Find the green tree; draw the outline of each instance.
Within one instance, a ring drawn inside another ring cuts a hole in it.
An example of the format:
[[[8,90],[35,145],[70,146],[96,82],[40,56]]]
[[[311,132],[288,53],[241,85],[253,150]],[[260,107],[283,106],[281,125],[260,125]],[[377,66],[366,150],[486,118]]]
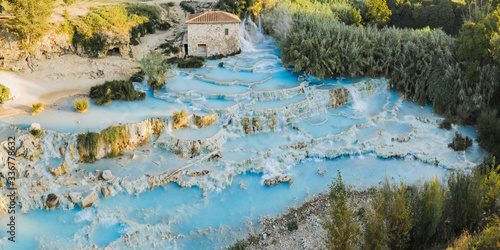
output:
[[[388,243],[389,248],[394,249],[405,249],[408,245],[410,238],[410,231],[413,225],[412,216],[409,197],[407,192],[408,188],[406,183],[402,181],[398,187],[396,184],[391,185],[387,179],[386,180],[381,190],[381,192],[384,198],[385,208],[385,217],[387,225]]]
[[[360,231],[359,230],[359,224],[357,220],[357,214],[356,212],[350,203],[352,203],[353,195],[350,187],[348,187],[343,183],[340,171],[338,171],[338,176],[333,181],[330,187],[329,202],[331,207],[327,216],[323,222],[323,226],[327,231],[327,237],[326,242],[330,250],[331,249],[352,249],[356,248],[359,238]]]
[[[423,246],[428,243],[435,234],[437,230],[439,222],[441,218],[444,204],[444,192],[440,190],[440,184],[437,179],[433,179],[432,181],[424,183],[423,190],[416,195],[416,202],[414,212],[414,219],[415,225],[413,229],[413,240],[415,245]]]
[[[218,5],[220,9],[237,15],[241,17],[243,14],[245,10],[249,5],[247,5],[247,1],[243,0],[218,0]],[[258,11],[258,6],[256,6],[254,11]]]
[[[163,56],[161,52],[155,52],[145,56],[138,62],[142,71],[148,78],[148,83],[153,91],[162,88],[164,85],[166,80],[171,77],[172,73],[172,69],[171,64],[166,63]]]
[[[372,201],[371,202],[372,209],[367,212],[366,221],[364,227],[364,243],[361,249],[372,250],[378,250],[387,249],[388,240],[388,236],[385,221],[384,198],[383,196],[379,194],[379,191],[375,189],[370,189]]]
[[[369,22],[380,26],[384,25],[385,23],[389,21],[389,16],[393,15],[391,9],[390,11],[387,5],[386,0],[368,0],[366,4],[367,10],[367,15]]]
[[[9,27],[10,31],[16,35],[21,40],[21,47],[29,52],[33,51],[38,41],[45,35],[49,28],[48,21],[53,11],[55,0],[10,0],[6,2],[7,12],[15,17],[12,23]]]
[[[464,173],[460,171],[458,172],[452,172],[448,179],[448,191],[445,203],[444,210],[446,212],[443,217],[443,221],[447,221],[446,226],[448,237],[451,238],[465,230],[470,231],[475,227],[482,217],[481,200],[482,200],[480,188],[480,182],[475,174]]]

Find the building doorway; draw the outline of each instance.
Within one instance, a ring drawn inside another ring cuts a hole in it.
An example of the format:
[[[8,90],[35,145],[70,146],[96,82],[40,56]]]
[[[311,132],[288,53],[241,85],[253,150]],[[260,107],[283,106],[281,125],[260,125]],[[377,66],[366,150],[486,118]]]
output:
[[[199,44],[198,47],[198,56],[206,56],[207,54],[207,48],[206,44]]]

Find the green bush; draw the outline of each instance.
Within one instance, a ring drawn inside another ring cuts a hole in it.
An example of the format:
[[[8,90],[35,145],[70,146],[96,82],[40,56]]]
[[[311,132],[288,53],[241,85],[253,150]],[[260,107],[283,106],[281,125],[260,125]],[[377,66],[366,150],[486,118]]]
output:
[[[166,61],[161,53],[155,52],[143,57],[139,62],[141,69],[144,74],[148,76],[148,83],[152,90],[156,90],[161,88],[165,85],[166,80],[172,76],[172,68],[171,64]]]
[[[38,104],[33,104],[32,107],[32,114],[36,114],[40,112],[41,112],[43,105],[42,103],[36,103]]]
[[[87,111],[89,106],[89,100],[87,99],[75,99],[74,103],[74,107],[77,112],[79,113],[83,113]]]
[[[233,245],[228,247],[228,250],[243,250],[247,249],[248,245],[248,244],[247,240],[243,239],[239,240],[237,240],[237,242]]]
[[[167,59],[167,62],[173,64],[177,64],[178,69],[179,68],[199,68],[203,67],[205,61],[205,57],[195,56],[190,56],[183,58],[175,57]]]
[[[145,79],[144,74],[142,72],[139,72],[135,73],[135,74],[131,76],[130,81],[133,82],[143,82]]]
[[[36,137],[37,137],[43,134],[43,131],[40,129],[31,129],[30,131],[31,135],[35,136]]]
[[[456,131],[455,134],[455,135],[451,143],[448,144],[448,147],[452,148],[455,151],[463,151],[469,147],[473,145],[472,139],[467,136],[464,139],[460,132]]]
[[[91,87],[90,94],[89,93],[90,98],[94,99],[94,103],[98,105],[108,105],[113,100],[129,101],[133,101],[144,100],[146,97],[145,93],[141,92],[135,90],[132,82],[128,81],[122,81],[115,80],[113,81],[108,81],[101,85]]]
[[[287,227],[290,232],[298,229],[298,224],[297,220],[292,220],[287,223]]]
[[[175,3],[173,2],[169,2],[166,4],[170,7],[171,7],[175,6]]]
[[[218,65],[218,67],[224,67],[224,62],[220,62]]]
[[[5,86],[0,84],[0,104],[2,104],[9,99],[10,94],[10,90],[9,88]]]
[[[164,50],[163,53],[164,54],[167,56],[170,56],[172,54],[178,54],[180,52],[180,48],[171,44],[171,42],[167,42],[160,45],[159,47]]]
[[[450,130],[451,128],[451,122],[448,120],[447,119],[443,120],[439,125],[439,128],[442,129]]]
[[[195,12],[194,8],[192,7],[191,6],[187,1],[181,1],[180,4],[181,8],[185,11],[191,14],[194,14]]]
[[[241,53],[241,49],[237,51],[229,54],[228,55],[216,54],[218,55],[213,55],[207,58],[209,60],[214,60],[221,59],[223,58],[237,55]]]
[[[79,152],[82,162],[87,163],[91,163],[96,161],[96,159],[99,143],[99,137],[100,139],[99,133],[93,132],[88,132],[84,134],[78,134],[77,139],[77,148]]]

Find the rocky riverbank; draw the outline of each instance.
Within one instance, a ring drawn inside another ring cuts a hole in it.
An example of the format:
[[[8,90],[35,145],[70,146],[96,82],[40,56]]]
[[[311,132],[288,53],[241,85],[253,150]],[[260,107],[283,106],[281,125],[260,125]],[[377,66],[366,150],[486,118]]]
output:
[[[288,209],[288,212],[276,217],[267,216],[261,218],[260,222],[264,227],[256,234],[250,234],[248,237],[249,249],[326,249],[325,238],[327,234],[326,230],[322,226],[322,218],[328,213],[330,206],[327,192],[315,195],[303,203],[298,207]],[[358,208],[369,204],[370,197],[367,191],[353,191],[354,197],[354,206]],[[296,220],[299,227],[295,230],[289,231],[288,226],[289,222]]]

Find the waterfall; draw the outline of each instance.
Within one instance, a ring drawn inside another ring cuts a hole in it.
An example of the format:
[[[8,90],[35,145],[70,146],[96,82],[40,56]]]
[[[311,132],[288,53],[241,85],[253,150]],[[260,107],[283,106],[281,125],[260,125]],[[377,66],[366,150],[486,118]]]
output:
[[[352,106],[354,110],[359,111],[365,111],[367,108],[367,103],[362,99],[362,95],[360,91],[355,87],[351,85],[347,85],[346,87],[349,91],[351,97],[353,101],[353,105]]]
[[[304,90],[305,93],[308,101],[308,105],[310,112],[310,116],[318,115],[322,113],[326,113],[328,111],[327,108],[330,101],[330,98],[328,92],[319,92],[315,91],[309,87],[305,87]]]
[[[263,34],[262,20],[261,19],[259,15],[258,20],[258,29],[259,33]]]
[[[247,52],[255,52],[256,50],[254,46],[254,44],[259,43],[260,43],[264,40],[264,36],[259,27],[247,17],[240,23],[240,39],[242,50],[242,51]]]

